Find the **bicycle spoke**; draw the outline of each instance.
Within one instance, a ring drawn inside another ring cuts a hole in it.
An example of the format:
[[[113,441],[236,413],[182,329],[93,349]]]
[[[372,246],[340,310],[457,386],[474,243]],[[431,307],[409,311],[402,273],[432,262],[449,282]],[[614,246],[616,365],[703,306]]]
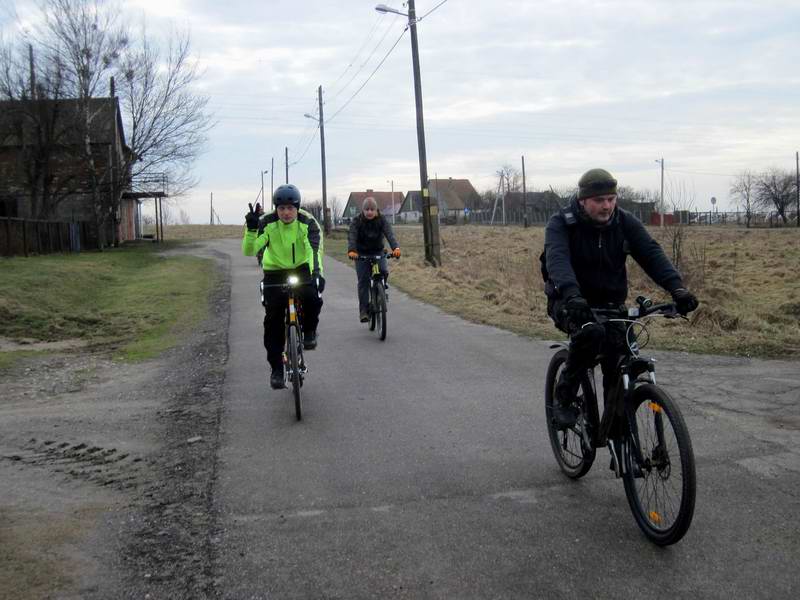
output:
[[[636,482],[636,488],[643,510],[653,527],[665,530],[671,527],[678,517],[683,493],[683,484],[682,467],[673,428],[669,417],[658,404],[650,401],[641,403],[636,414],[636,427],[639,437],[640,450],[645,463],[642,467],[642,480]]]

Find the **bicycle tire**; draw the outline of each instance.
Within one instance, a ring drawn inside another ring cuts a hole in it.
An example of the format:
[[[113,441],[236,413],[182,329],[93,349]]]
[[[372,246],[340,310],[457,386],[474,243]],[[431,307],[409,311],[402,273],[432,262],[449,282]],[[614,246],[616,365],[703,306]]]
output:
[[[555,400],[555,387],[560,372],[565,364],[568,353],[567,349],[561,349],[554,354],[547,369],[545,391],[545,409],[547,429],[552,449],[559,467],[566,476],[572,479],[582,478],[591,468],[595,459],[596,449],[584,442],[581,428],[586,427],[586,421],[579,422],[573,427],[565,429],[559,429],[555,426],[552,407]],[[587,395],[584,391],[589,384],[588,377],[581,382],[576,401],[581,406],[582,414],[586,415],[590,409],[586,405]]]
[[[382,342],[386,339],[387,331],[387,323],[386,319],[387,313],[387,308],[385,290],[382,284],[376,286],[376,321],[377,319],[376,327],[379,332],[379,338]]]
[[[625,456],[626,466],[623,478],[627,499],[639,527],[650,540],[660,546],[674,544],[684,537],[690,526],[693,518],[696,496],[696,478],[694,454],[689,433],[678,405],[664,389],[652,384],[644,384],[635,389],[629,409],[630,423],[629,434],[635,436],[645,463],[636,466],[630,446]],[[679,497],[676,508],[670,501]],[[657,433],[659,420],[661,424],[661,434]]]
[[[288,349],[289,366],[291,373],[291,382],[294,399],[296,418],[299,422],[302,418],[301,399],[300,390],[301,386],[299,353],[298,348],[300,341],[298,329],[295,325],[289,325],[289,333],[287,341]]]
[[[374,331],[376,327],[377,323],[377,317],[375,307],[376,307],[375,294],[375,288],[374,283],[370,285],[369,296],[369,305],[368,309],[369,313],[369,330]]]

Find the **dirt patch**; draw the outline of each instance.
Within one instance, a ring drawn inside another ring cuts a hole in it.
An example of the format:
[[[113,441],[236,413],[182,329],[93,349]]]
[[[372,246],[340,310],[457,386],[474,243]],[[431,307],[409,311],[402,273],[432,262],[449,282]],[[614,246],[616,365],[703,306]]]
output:
[[[88,345],[88,341],[77,339],[64,340],[49,342],[44,342],[32,339],[11,340],[6,338],[0,337],[0,352],[21,351],[59,351],[74,350],[84,348]]]
[[[0,375],[0,476],[5,490],[0,502],[0,598],[195,598],[213,595],[211,576],[214,522],[210,495],[215,474],[223,379],[227,350],[227,329],[230,289],[227,259],[218,256],[219,282],[212,299],[212,314],[177,346],[154,360],[137,363],[112,361],[109,356],[78,348],[21,359]]]

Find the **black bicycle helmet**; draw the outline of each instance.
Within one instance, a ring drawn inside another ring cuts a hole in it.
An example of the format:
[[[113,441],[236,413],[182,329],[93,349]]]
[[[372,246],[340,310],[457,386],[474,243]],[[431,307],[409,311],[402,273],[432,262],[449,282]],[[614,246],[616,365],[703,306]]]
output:
[[[297,187],[291,184],[285,184],[280,186],[274,191],[273,198],[273,205],[276,207],[282,205],[286,205],[290,204],[299,209],[301,204],[301,194]]]

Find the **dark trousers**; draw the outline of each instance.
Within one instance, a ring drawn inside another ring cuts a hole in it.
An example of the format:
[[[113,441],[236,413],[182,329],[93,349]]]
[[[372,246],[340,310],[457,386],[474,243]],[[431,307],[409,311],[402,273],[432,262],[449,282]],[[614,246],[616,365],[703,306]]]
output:
[[[267,358],[270,365],[273,369],[282,366],[282,354],[285,342],[285,314],[287,309],[288,299],[287,294],[279,288],[264,288],[265,313],[264,322],[264,346],[267,352]],[[299,312],[301,316],[302,334],[309,334],[316,331],[323,302],[313,287],[309,286],[301,286],[297,288],[296,297],[299,301]],[[297,275],[301,282],[308,283],[311,279],[307,268],[302,268],[295,270],[289,270],[264,272],[264,285],[285,283],[289,275]]]
[[[570,336],[570,344],[569,353],[564,370],[564,377],[575,382],[581,374],[596,364],[598,355],[602,355],[600,362],[603,375],[603,389],[608,390],[613,381],[615,370],[619,357],[628,353],[628,347],[626,341],[626,323],[593,323],[581,328],[572,328]]]
[[[357,286],[359,303],[359,313],[366,312],[369,304],[369,291],[372,268],[370,261],[364,260],[357,260],[355,266],[358,282]],[[379,267],[382,273],[388,277],[388,262],[385,256],[379,260]]]

